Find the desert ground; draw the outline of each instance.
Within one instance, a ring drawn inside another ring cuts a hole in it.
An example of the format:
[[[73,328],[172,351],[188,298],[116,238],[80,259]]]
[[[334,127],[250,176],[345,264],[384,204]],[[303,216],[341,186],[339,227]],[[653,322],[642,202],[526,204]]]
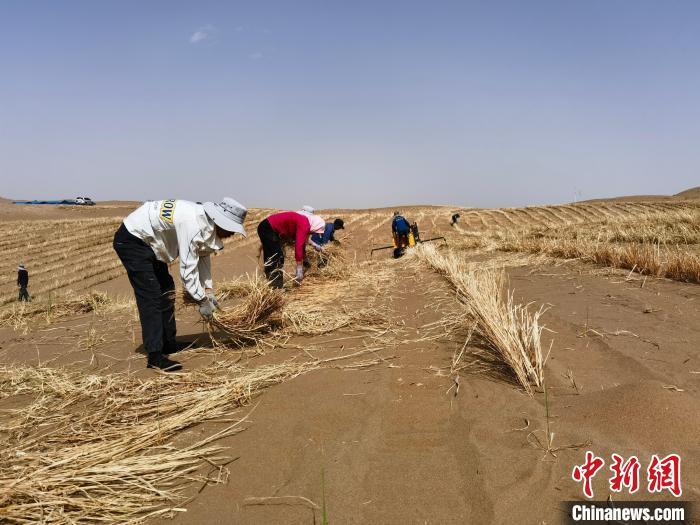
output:
[[[175,356],[185,367],[182,373],[166,374],[146,369],[133,293],[110,243],[119,223],[138,203],[110,202],[91,207],[19,206],[0,201],[2,279],[0,287],[0,519],[4,523],[147,523],[336,524],[559,523],[565,517],[564,501],[585,499],[571,472],[589,450],[609,459],[612,453],[639,457],[644,471],[651,454],[682,456],[682,501],[700,500],[700,390],[700,192],[697,188],[672,197],[650,196],[520,208],[485,209],[436,206],[398,207],[409,220],[418,222],[422,238],[442,237],[393,260],[391,250],[369,251],[390,244],[392,209],[321,210],[322,217],[346,220],[326,267],[311,269],[302,284],[275,295],[260,281],[256,226],[271,210],[251,209],[247,221],[248,238],[233,237],[213,260],[214,281],[224,307],[219,326],[204,326],[195,308],[178,299],[178,338],[193,345]],[[668,493],[611,494],[607,468],[592,480],[596,500],[675,499]],[[17,304],[16,267],[21,260],[29,269],[32,303]],[[178,282],[178,266],[169,269]]]

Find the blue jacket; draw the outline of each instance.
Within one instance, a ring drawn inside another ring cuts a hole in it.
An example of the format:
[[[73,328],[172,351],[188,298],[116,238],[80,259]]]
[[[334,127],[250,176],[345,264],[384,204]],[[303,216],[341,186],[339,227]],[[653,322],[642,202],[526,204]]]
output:
[[[410,231],[410,225],[407,220],[403,216],[397,215],[392,222],[392,232],[400,234],[408,234]]]
[[[326,244],[331,241],[334,241],[334,223],[326,223],[325,228],[323,234],[315,233],[311,236],[311,240],[317,244],[322,245]]]

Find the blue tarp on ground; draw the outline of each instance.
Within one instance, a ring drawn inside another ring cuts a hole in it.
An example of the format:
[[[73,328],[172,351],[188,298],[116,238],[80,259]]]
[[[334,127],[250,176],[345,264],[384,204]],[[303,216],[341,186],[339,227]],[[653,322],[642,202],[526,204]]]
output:
[[[77,201],[73,199],[68,199],[64,200],[54,200],[48,201],[50,200],[42,201],[38,200],[28,201],[13,201],[13,204],[27,204],[34,205],[38,204],[57,205],[78,205]]]

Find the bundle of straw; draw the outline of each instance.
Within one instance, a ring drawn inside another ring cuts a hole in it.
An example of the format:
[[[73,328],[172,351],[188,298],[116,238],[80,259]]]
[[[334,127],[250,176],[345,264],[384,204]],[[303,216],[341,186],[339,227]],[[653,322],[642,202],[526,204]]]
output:
[[[284,296],[282,291],[270,287],[265,279],[257,273],[249,278],[248,285],[250,291],[245,299],[241,303],[229,308],[225,308],[215,313],[209,324],[209,329],[212,339],[216,340],[213,334],[217,331],[225,333],[228,341],[232,344],[238,346],[255,343],[264,335],[281,323],[279,313],[284,304]]]
[[[218,300],[223,301],[232,298],[242,298],[247,297],[256,286],[256,282],[245,276],[239,276],[238,278],[222,282],[217,287],[217,291],[216,295]]]

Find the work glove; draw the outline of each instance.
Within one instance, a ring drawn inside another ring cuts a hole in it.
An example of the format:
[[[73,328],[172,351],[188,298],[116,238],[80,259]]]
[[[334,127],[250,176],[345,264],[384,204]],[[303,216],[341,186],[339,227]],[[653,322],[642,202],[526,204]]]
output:
[[[215,307],[208,297],[206,297],[200,302],[199,309],[200,314],[205,321],[210,321],[213,319],[213,315],[215,310]]]
[[[296,275],[295,279],[298,283],[302,281],[304,277],[304,270],[302,265],[298,265],[296,269]]]
[[[315,243],[311,243],[313,247],[316,252],[321,252],[323,251],[323,247],[320,245]]]
[[[221,309],[218,301],[213,291],[210,292],[206,294],[206,298],[211,302],[215,309],[219,310]]]

